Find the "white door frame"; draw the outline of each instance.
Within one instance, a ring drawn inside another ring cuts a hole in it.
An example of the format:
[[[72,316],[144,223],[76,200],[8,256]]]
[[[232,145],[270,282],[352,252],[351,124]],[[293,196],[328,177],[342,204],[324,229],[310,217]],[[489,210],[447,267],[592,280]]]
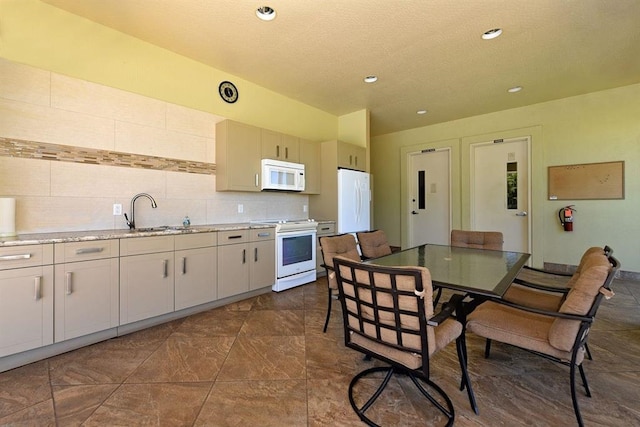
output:
[[[475,175],[475,160],[474,151],[477,147],[489,145],[497,143],[506,143],[525,140],[527,148],[527,200],[527,214],[526,218],[527,222],[527,252],[532,253],[532,178],[532,161],[531,136],[527,136],[473,143],[469,144],[469,161],[470,179],[469,183],[470,197],[470,220],[471,230],[475,229],[475,187],[472,182]]]

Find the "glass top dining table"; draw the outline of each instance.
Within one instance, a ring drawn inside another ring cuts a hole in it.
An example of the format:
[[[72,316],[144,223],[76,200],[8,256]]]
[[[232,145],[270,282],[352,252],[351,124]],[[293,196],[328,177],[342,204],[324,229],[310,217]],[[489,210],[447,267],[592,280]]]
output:
[[[384,266],[420,266],[427,267],[430,271],[433,284],[445,288],[478,296],[501,298],[529,258],[530,254],[525,253],[425,244],[366,261],[368,263]]]

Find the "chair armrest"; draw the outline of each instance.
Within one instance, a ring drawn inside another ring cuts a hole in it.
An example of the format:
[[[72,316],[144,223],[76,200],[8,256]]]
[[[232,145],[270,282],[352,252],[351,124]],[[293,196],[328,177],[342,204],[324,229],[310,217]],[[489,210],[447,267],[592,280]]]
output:
[[[489,300],[493,302],[510,307],[524,311],[546,316],[550,317],[581,321],[592,323],[594,319],[592,317],[567,313],[563,313],[554,311],[549,311],[530,307],[524,306],[508,301],[502,299],[492,298]]]
[[[323,263],[324,264],[320,264],[320,266],[328,270],[334,271],[334,270],[333,266],[330,266]]]
[[[433,316],[427,320],[427,325],[432,326],[437,326],[448,318],[453,316],[453,314],[460,305],[464,296],[455,293],[448,302],[444,303],[440,312],[437,313]]]
[[[571,273],[567,273],[557,272],[537,268],[524,265],[523,268],[528,270],[546,274],[551,275],[563,277],[571,277],[572,275]]]
[[[571,288],[564,288],[552,286],[545,285],[537,283],[529,282],[519,278],[515,278],[513,283],[523,286],[539,290],[550,292],[560,293],[567,294]]]

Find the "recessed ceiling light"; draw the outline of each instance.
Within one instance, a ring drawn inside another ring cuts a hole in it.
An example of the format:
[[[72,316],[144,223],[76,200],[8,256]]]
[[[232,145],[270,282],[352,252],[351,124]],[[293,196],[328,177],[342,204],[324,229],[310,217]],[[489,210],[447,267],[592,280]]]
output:
[[[268,6],[264,6],[262,7],[261,7],[256,10],[256,14],[258,18],[264,21],[270,21],[276,18],[276,13],[274,9]]]
[[[364,78],[364,82],[369,83],[373,83],[377,81],[378,80],[377,76],[373,75],[369,75]]]
[[[521,86],[515,86],[508,89],[509,94],[510,93],[516,93],[522,90],[524,88]]]
[[[419,110],[418,109],[416,113],[419,115],[423,115],[427,113],[427,110],[423,109]]]
[[[482,39],[487,40],[493,39],[496,38],[502,34],[502,29],[498,28],[494,28],[483,33],[482,35]]]

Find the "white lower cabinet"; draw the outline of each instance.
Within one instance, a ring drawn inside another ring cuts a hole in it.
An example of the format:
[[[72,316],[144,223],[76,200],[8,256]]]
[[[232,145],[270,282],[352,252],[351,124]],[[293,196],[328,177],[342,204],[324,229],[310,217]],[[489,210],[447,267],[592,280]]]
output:
[[[217,298],[217,259],[218,255],[217,242],[217,233],[197,233],[199,234],[180,235],[175,237],[175,311],[213,301]]]
[[[218,298],[224,298],[250,291],[249,290],[249,235],[248,230],[224,231],[218,233]]]
[[[275,229],[271,228],[229,231],[218,232],[218,298],[224,298],[273,285],[275,281]]]
[[[95,334],[125,325],[273,285],[275,278],[275,245],[273,229],[245,230],[120,238],[87,241],[0,247],[0,356],[2,369],[19,366],[21,360],[34,361],[17,354],[51,345],[66,349],[64,341]]]
[[[138,238],[120,239],[120,324],[122,325],[168,313],[174,311],[174,236],[155,236]]]
[[[24,246],[0,249],[0,357],[37,348],[53,343],[54,295],[53,265],[53,244]]]
[[[55,276],[55,328],[54,333],[55,343],[111,328],[117,327],[119,323],[119,240],[103,240],[99,241],[54,244]]]
[[[254,290],[274,285],[276,278],[275,247],[275,229],[270,228],[268,229],[262,229],[250,230],[250,241],[249,254],[250,258],[249,263],[250,267],[250,271],[249,275],[250,279],[249,289]]]
[[[330,236],[335,234],[335,223],[320,223],[317,228],[316,265],[316,276],[322,276],[326,275],[326,271],[324,267],[323,268],[324,261],[319,241],[320,237],[326,236]]]

